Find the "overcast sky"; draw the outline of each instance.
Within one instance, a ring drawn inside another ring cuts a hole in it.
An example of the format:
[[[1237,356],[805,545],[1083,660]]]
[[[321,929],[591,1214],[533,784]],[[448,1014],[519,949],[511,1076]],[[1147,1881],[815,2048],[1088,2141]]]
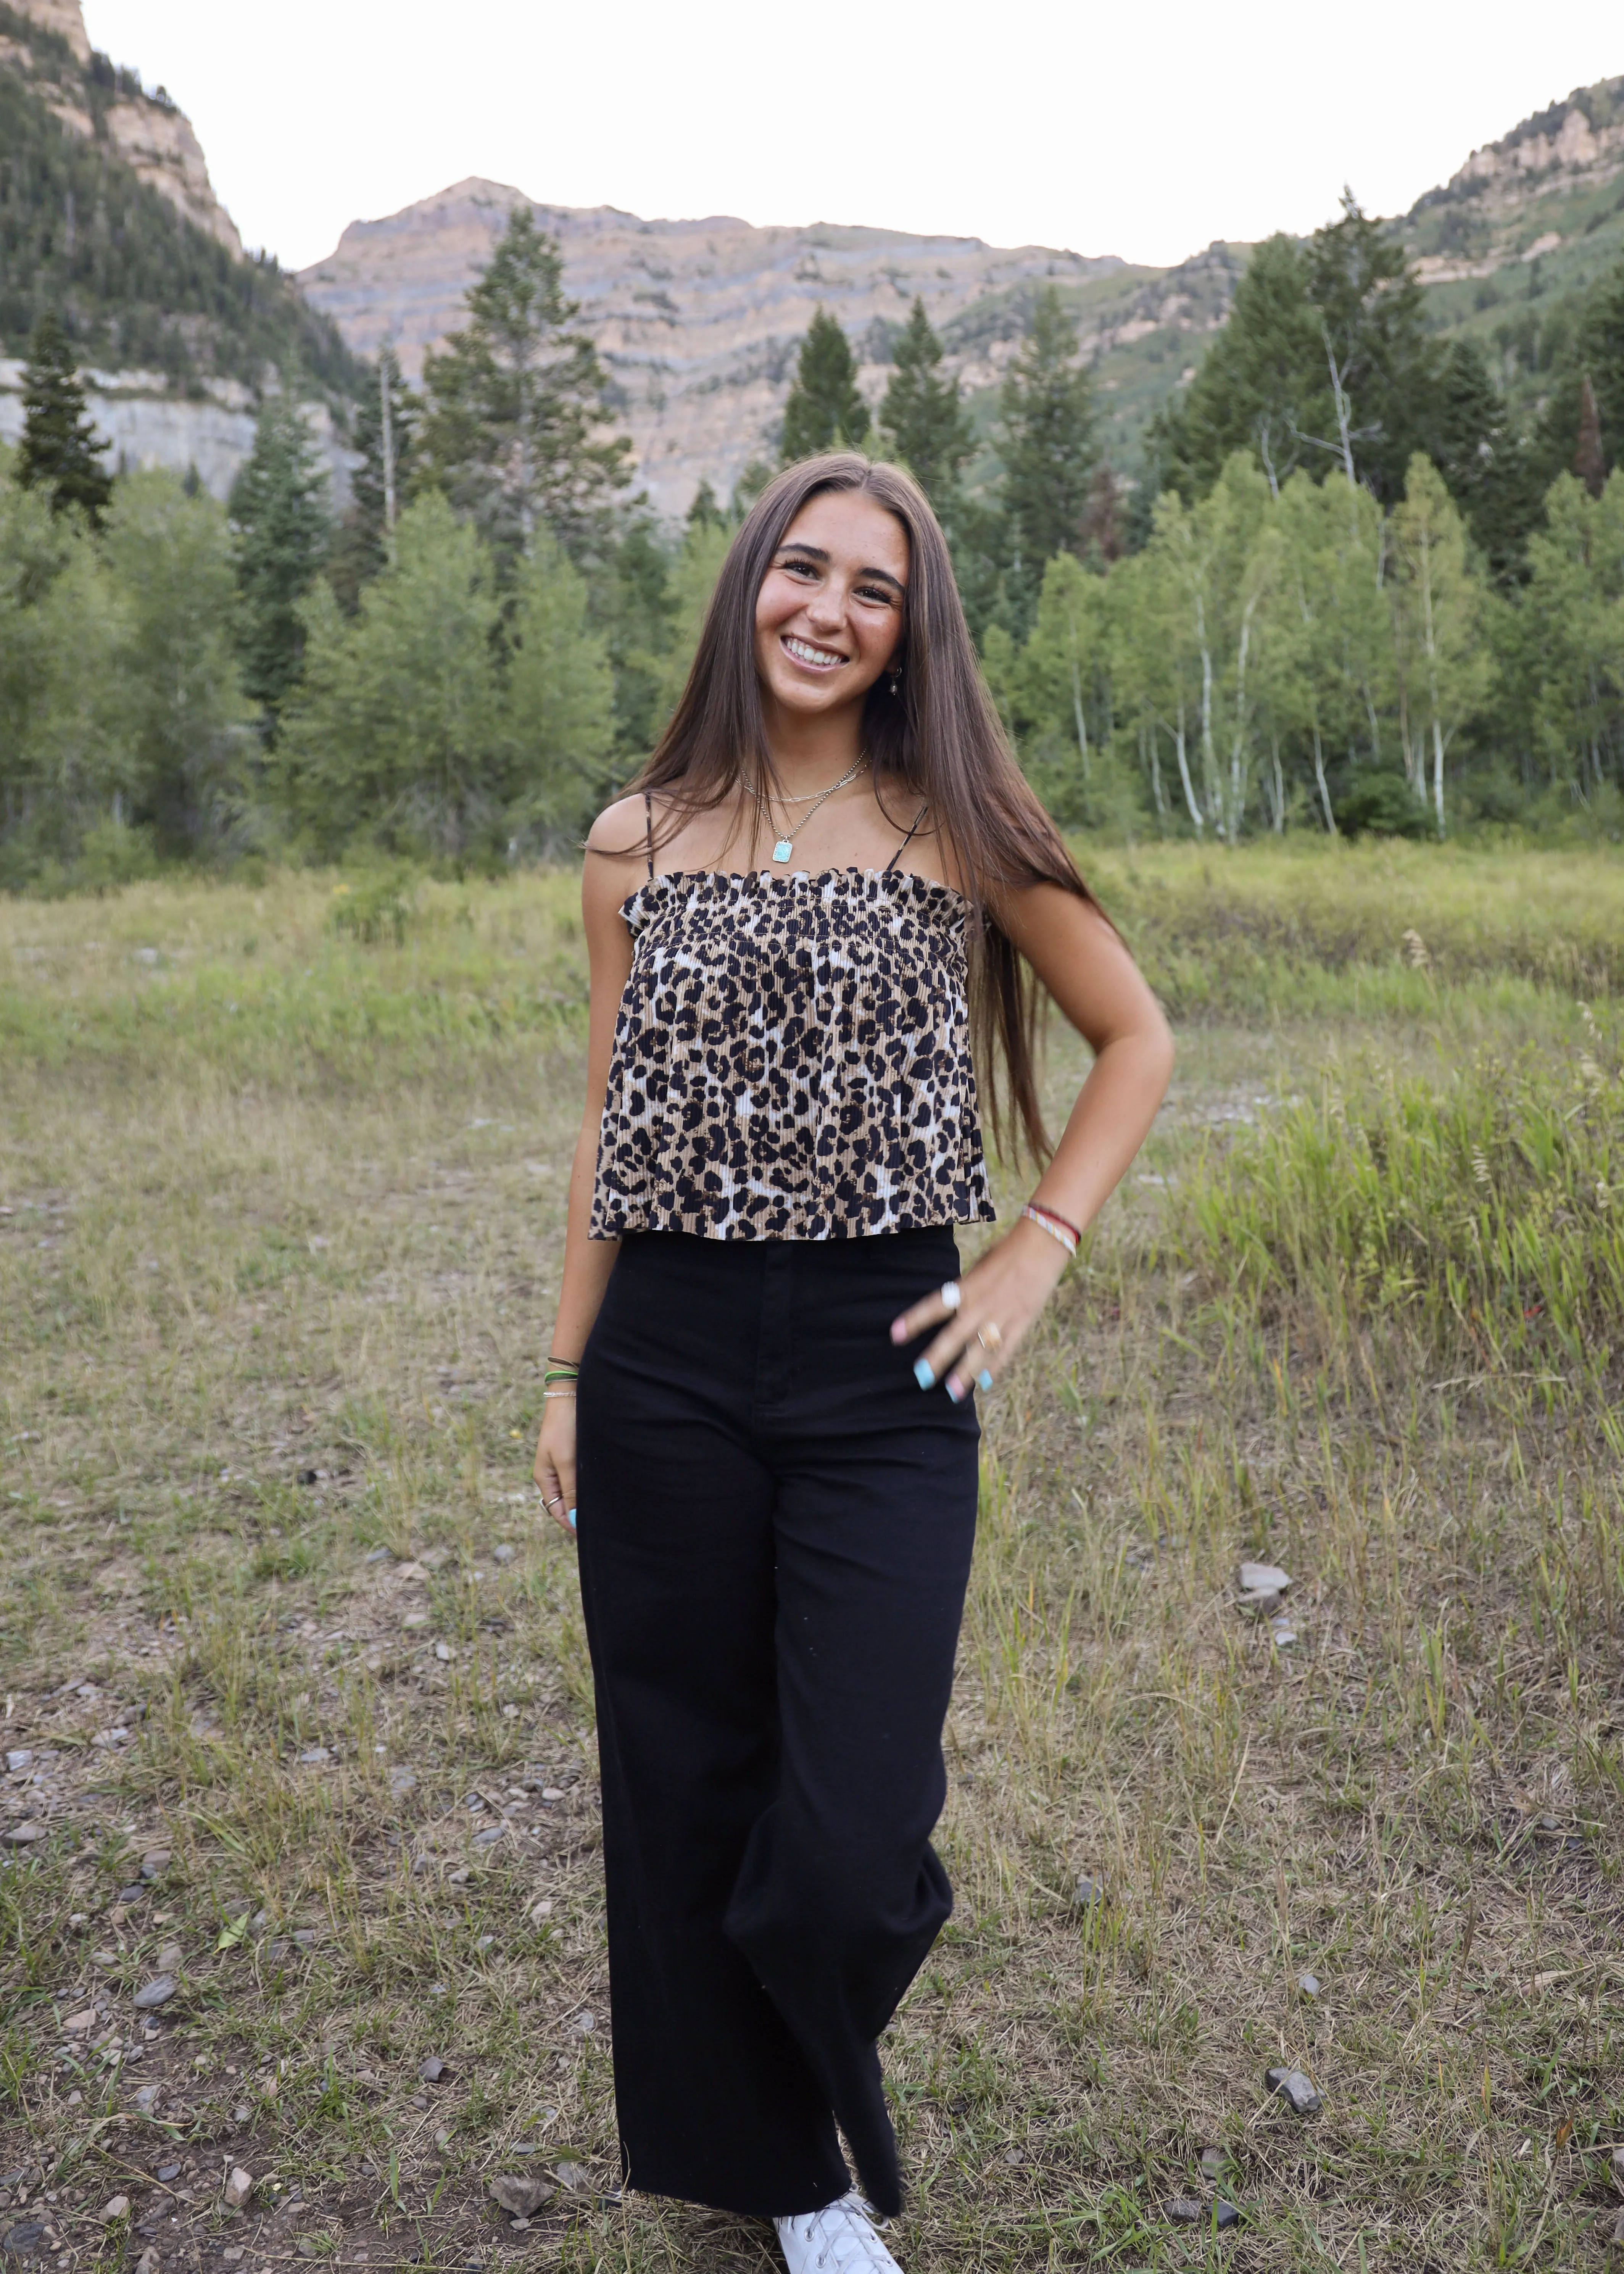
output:
[[[1280,0],[891,0],[887,6],[771,6],[743,0],[282,0],[268,10],[230,0],[84,0],[92,41],[169,89],[197,125],[216,187],[246,240],[298,268],[328,252],[350,219],[386,215],[464,177],[480,174],[556,204],[613,204],[653,218],[737,214],[756,222],[845,222],[1054,245],[1167,265],[1210,241],[1309,229],[1331,215],[1344,181],[1374,213],[1401,212],[1485,142],[1575,87],[1624,71],[1621,0],[1367,0],[1362,8],[1306,7]]]

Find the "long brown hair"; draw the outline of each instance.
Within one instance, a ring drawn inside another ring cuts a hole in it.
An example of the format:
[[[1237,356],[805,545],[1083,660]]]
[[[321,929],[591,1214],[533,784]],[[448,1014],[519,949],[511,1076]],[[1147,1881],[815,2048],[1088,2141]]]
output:
[[[768,485],[741,528],[724,560],[681,698],[633,792],[663,793],[673,802],[669,833],[690,814],[719,805],[743,782],[764,792],[773,782],[754,651],[756,608],[761,587],[794,518],[811,498],[825,492],[863,492],[891,513],[906,533],[911,555],[897,693],[883,674],[867,695],[861,732],[883,809],[889,787],[928,803],[930,821],[951,850],[969,904],[971,1046],[986,1075],[992,1135],[998,1144],[1007,1118],[1039,1158],[1050,1150],[1038,1099],[1035,1065],[1041,986],[997,919],[1004,895],[1045,882],[1093,901],[1056,830],[1023,778],[981,677],[942,530],[922,490],[902,468],[844,450],[792,464]]]

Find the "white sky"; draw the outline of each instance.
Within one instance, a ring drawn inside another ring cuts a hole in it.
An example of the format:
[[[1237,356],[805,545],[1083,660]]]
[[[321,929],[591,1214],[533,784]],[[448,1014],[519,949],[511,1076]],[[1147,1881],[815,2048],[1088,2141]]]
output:
[[[731,213],[757,222],[846,222],[1049,245],[1169,265],[1216,237],[1251,240],[1278,227],[1304,231],[1331,215],[1344,180],[1374,213],[1401,212],[1483,143],[1577,86],[1624,71],[1624,8],[1607,0],[1367,0],[1359,10],[1275,0],[981,1],[900,0],[867,8],[767,6],[751,0],[279,0],[268,10],[236,0],[84,0],[92,41],[169,89],[197,125],[216,187],[247,242],[298,268],[327,254],[350,219],[382,216],[471,174],[511,184],[550,203],[616,205],[650,218]]]

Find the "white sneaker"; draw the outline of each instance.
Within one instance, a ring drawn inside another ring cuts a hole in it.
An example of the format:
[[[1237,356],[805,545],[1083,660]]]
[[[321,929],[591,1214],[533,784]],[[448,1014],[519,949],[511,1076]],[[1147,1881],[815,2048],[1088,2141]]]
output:
[[[898,2263],[881,2241],[873,2224],[876,2215],[861,2195],[853,2191],[816,2213],[778,2218],[774,2222],[789,2274],[902,2274]]]

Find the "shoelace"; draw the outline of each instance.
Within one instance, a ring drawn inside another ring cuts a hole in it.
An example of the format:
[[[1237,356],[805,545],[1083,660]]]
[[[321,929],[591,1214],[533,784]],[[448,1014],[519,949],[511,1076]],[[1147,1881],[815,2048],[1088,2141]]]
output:
[[[815,2265],[821,2274],[865,2274],[865,2270],[879,2270],[883,2264],[880,2246],[863,2209],[848,2197],[818,2213],[817,2226],[828,2218],[831,2230],[819,2236]]]

